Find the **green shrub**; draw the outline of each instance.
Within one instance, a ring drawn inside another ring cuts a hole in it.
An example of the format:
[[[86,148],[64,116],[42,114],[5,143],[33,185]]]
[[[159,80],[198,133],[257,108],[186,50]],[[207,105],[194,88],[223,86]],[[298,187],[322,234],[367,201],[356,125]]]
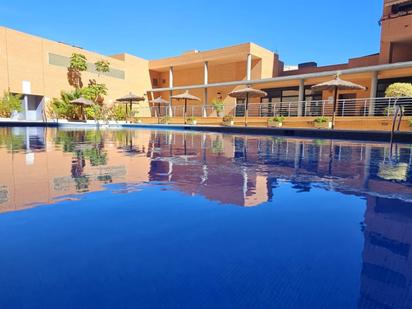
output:
[[[396,83],[389,85],[385,92],[385,96],[388,97],[412,97],[412,84],[410,83]]]
[[[84,109],[87,119],[99,120],[103,119],[103,111],[102,107],[98,104],[94,104],[91,106],[89,106]]]
[[[79,107],[69,102],[75,99],[79,98],[82,94],[81,89],[76,89],[72,91],[61,91],[60,98],[54,98],[51,102],[50,107],[50,111],[54,118],[58,118],[69,119],[67,120],[76,119],[80,119]]]
[[[285,117],[281,116],[277,116],[269,118],[269,122],[274,122],[283,123],[285,119]]]
[[[211,103],[213,108],[216,112],[218,117],[220,117],[221,112],[223,112],[224,108],[224,102],[220,99],[217,98],[213,99]]]
[[[17,94],[13,94],[8,91],[5,91],[3,96],[0,101],[0,117],[10,118],[13,112],[20,112],[23,110],[22,105],[22,101],[21,103],[22,96]]]
[[[159,120],[159,123],[164,124],[168,124],[170,120],[170,117],[168,116],[163,116],[165,117],[161,117]]]
[[[110,118],[116,121],[122,121],[126,120],[126,111],[125,107],[119,104],[117,104],[113,106],[110,111]]]
[[[320,116],[320,117],[315,118],[314,121],[317,124],[323,124],[328,122],[329,120],[330,119],[324,116]]]
[[[408,120],[409,126],[410,127],[412,128],[412,119],[410,119]]]
[[[192,117],[188,117],[186,120],[186,123],[192,123],[193,124],[197,119],[195,117],[191,116]]]
[[[223,117],[223,122],[228,123],[234,120],[234,117],[229,115],[227,115]]]

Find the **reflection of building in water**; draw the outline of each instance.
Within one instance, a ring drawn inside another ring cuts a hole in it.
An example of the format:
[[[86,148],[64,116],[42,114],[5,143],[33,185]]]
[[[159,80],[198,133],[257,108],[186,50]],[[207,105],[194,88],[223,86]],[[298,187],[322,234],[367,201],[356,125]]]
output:
[[[388,146],[381,144],[357,144],[333,141],[211,134],[200,134],[188,132],[153,131],[59,131],[49,129],[38,132],[0,132],[0,161],[4,167],[0,171],[0,184],[6,193],[0,206],[5,211],[27,207],[33,203],[51,203],[54,199],[65,195],[100,190],[105,183],[139,183],[149,181],[170,182],[171,186],[190,195],[196,194],[221,203],[245,206],[256,206],[274,198],[279,181],[285,180],[291,183],[297,192],[309,191],[314,184],[346,193],[376,195],[391,197],[401,193],[411,198],[411,188],[407,184],[412,183],[410,166],[411,148],[405,145],[397,149],[397,161],[387,161]],[[33,155],[32,164],[27,164],[26,154],[29,150]],[[388,164],[398,167],[395,174],[388,173]]]
[[[405,202],[397,199],[390,199],[375,197],[368,197],[367,202],[367,208],[365,216],[365,242],[363,254],[363,261],[361,277],[361,294],[359,302],[359,308],[412,308],[412,203]]]
[[[83,131],[67,132],[50,129],[39,131],[27,130],[17,130],[1,129],[0,134],[0,212],[23,209],[38,204],[48,204],[63,196],[85,192],[102,190],[104,184],[128,182],[133,183],[140,183],[148,180],[149,160],[144,156],[135,155],[133,156],[125,155],[123,148],[126,140],[124,132],[103,132],[104,136],[93,135],[93,131]],[[148,132],[135,132],[133,137],[138,148],[147,147],[150,136]],[[84,162],[84,166],[80,169],[73,170],[73,165],[77,163],[79,156]],[[27,154],[29,150],[33,156],[32,164],[27,164]]]
[[[151,159],[151,166],[149,178],[152,181],[170,181],[173,186],[188,194],[197,194],[221,203],[245,206],[255,206],[267,201],[268,194],[265,176],[257,174],[254,168],[243,166],[240,162],[233,160],[235,143],[233,137],[213,134],[199,134],[187,133],[175,134],[171,135],[154,132],[152,136],[152,141],[148,152]]]
[[[266,201],[276,199],[276,190],[282,181],[287,181],[297,193],[310,191],[314,185],[348,194],[353,194],[366,197],[367,203],[364,228],[365,238],[359,307],[374,308],[412,308],[412,263],[410,258],[412,242],[412,204],[401,200],[412,200],[411,147],[406,145],[398,146],[390,158],[388,145],[368,143],[350,143],[337,141],[294,139],[159,131],[60,131],[52,130],[34,131],[28,130],[5,132],[0,130],[0,212],[32,207],[32,203],[43,204],[52,203],[62,197],[72,194],[101,190],[106,183],[124,183],[122,193],[133,189],[126,184],[138,184],[149,181],[166,182],[175,189],[190,195],[195,194],[220,203],[245,206],[257,206]],[[32,164],[27,164],[26,154],[29,150],[34,155]],[[397,302],[388,304],[388,300]]]

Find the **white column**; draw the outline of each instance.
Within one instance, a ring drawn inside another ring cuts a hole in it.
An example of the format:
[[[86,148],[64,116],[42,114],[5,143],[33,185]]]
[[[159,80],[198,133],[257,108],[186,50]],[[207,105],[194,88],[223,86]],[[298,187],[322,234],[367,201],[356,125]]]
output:
[[[204,100],[203,113],[203,117],[207,117],[207,114],[206,107],[208,104],[208,89],[206,86],[204,89]],[[204,85],[208,85],[208,77],[209,73],[208,68],[208,64],[207,60],[204,64]]]
[[[299,117],[303,115],[303,109],[304,105],[303,100],[304,102],[305,94],[304,79],[300,79],[299,82],[299,91],[298,102],[299,100],[298,107],[298,115]]]
[[[252,56],[253,55],[249,54],[247,56],[247,61],[246,74],[246,78],[247,80],[251,80],[251,76],[252,62]]]
[[[174,80],[174,69],[172,65],[169,69],[169,88],[173,88]]]
[[[169,92],[169,109],[168,116],[171,117],[173,116],[172,101],[171,96],[172,98],[173,92],[171,89]]]
[[[23,100],[24,114],[25,120],[28,120],[28,95],[24,95]]]
[[[169,69],[169,88],[173,89],[172,88],[174,87],[174,69],[172,65]],[[169,103],[170,101],[169,110],[169,116],[172,117],[173,115],[172,103],[172,99],[171,98],[173,94],[173,90],[170,90],[169,93]]]
[[[378,71],[377,73],[376,71],[372,73],[371,81],[370,94],[370,99],[371,97],[369,104],[369,113],[368,111],[369,116],[374,116],[375,104],[375,98],[377,93],[378,79]]]
[[[208,83],[208,73],[209,75],[208,66],[208,62],[206,62],[208,61],[204,62],[204,84],[207,85]]]

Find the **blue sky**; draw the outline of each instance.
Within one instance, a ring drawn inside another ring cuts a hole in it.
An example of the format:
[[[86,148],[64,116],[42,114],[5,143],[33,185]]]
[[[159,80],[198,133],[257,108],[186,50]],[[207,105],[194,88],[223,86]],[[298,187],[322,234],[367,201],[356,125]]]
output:
[[[0,3],[0,24],[12,28],[51,39],[72,44],[107,55],[126,52],[148,59],[154,59],[181,54],[183,51],[195,49],[205,50],[252,41],[280,54],[282,60],[289,64],[295,64],[308,61],[316,61],[321,65],[345,62],[349,58],[375,53],[379,51],[380,28],[378,22],[382,12],[382,0],[309,0],[225,1],[206,0],[156,1],[59,1],[5,0]]]

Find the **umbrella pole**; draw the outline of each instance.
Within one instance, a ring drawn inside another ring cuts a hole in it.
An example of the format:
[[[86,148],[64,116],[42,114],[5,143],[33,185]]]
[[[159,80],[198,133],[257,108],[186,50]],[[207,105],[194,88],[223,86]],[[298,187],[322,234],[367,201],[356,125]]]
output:
[[[125,120],[127,124],[128,107],[127,104],[125,104],[125,110],[126,108],[125,113]]]
[[[247,92],[246,96],[245,109],[245,120],[244,122],[246,127],[248,126],[247,122],[248,112],[248,107],[249,95]]]
[[[187,99],[185,99],[184,112],[184,125],[186,123],[186,119],[187,105]]]
[[[335,129],[335,122],[336,114],[338,99],[338,87],[336,86],[334,90],[334,96],[333,107],[332,124],[332,129]]]
[[[131,123],[132,108],[132,101],[130,101],[130,109],[129,114],[130,112],[129,119],[129,123]]]

